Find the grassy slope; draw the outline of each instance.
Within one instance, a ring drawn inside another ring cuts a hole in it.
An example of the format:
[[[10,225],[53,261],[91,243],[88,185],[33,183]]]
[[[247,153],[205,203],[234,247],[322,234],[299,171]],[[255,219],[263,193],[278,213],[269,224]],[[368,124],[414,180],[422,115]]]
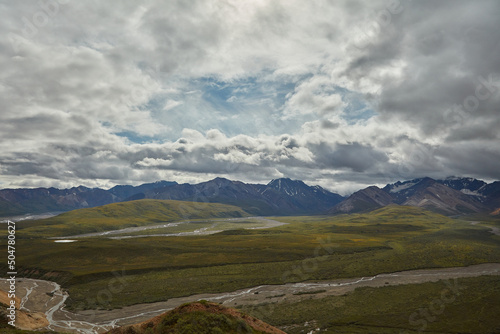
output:
[[[238,207],[223,204],[191,202],[167,200],[152,200],[146,199],[136,201],[116,203],[93,208],[75,210],[44,220],[20,222],[16,224],[20,232],[18,238],[58,236],[72,235],[110,230],[135,226],[139,226],[156,223],[184,220],[220,217],[243,217],[249,215]]]

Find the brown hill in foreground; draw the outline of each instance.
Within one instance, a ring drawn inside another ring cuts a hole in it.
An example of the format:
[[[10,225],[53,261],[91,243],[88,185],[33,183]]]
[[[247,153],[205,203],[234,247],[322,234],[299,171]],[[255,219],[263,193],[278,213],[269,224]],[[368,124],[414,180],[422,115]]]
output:
[[[185,333],[208,334],[236,333],[241,334],[245,333],[254,334],[286,334],[286,333],[258,319],[242,313],[240,311],[214,303],[205,301],[200,301],[182,305],[175,309],[139,324],[121,327],[107,332],[109,334],[170,334]]]

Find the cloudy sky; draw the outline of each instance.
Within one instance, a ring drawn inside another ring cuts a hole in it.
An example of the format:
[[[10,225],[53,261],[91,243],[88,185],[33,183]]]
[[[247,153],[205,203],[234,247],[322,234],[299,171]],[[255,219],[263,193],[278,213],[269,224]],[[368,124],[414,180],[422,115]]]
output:
[[[500,181],[500,1],[472,1],[236,0],[90,1],[60,0],[20,1],[0,0],[0,188],[49,186],[66,187],[78,185],[110,187],[116,184],[138,184],[162,179],[190,183],[205,181],[218,176],[248,182],[269,182],[272,178],[289,177],[345,194],[366,186],[425,176],[438,178],[455,175]]]

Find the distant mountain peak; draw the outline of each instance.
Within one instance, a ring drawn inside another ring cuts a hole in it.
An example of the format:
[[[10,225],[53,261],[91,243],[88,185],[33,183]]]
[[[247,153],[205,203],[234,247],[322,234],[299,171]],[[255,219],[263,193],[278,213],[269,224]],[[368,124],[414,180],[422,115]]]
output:
[[[480,203],[472,196],[474,191],[482,186],[484,182],[473,179],[452,177],[442,180],[436,180],[429,177],[425,177],[412,180],[390,184],[384,187],[384,191],[388,192],[392,196],[395,203],[402,205],[406,205],[423,207],[443,213],[448,214],[454,214],[470,212],[480,212],[485,210],[484,206]]]
[[[226,178],[221,177],[217,177],[212,180],[210,181],[221,182],[232,182],[232,181]],[[209,180],[208,182],[210,182]]]
[[[461,178],[461,177],[452,176],[442,180],[438,180],[437,182],[468,195],[476,197],[478,200],[482,201],[482,197],[484,197],[483,191],[487,185],[484,181],[475,179],[470,177]]]
[[[282,182],[284,183],[291,182],[296,182],[296,180],[293,180],[289,178],[276,178],[278,179],[273,179],[266,185],[270,185]]]
[[[393,203],[393,199],[390,194],[376,186],[370,186],[366,188],[358,191],[354,193],[348,198],[335,206],[329,211],[330,214],[347,213],[354,213],[365,212],[380,208],[389,205]]]
[[[267,185],[268,187],[272,187],[280,189],[283,187],[307,187],[307,186],[303,181],[297,180],[293,180],[289,178],[281,178],[277,179],[274,179],[270,181]]]
[[[382,190],[372,186],[359,191],[355,193],[332,209],[330,213],[344,213],[361,212],[374,209],[378,207],[389,205],[393,203],[400,205],[421,207],[445,214],[452,214],[486,212],[489,208],[478,200],[481,194],[478,192],[494,188],[493,184],[487,187],[483,181],[470,178],[448,178],[445,180],[438,180],[428,177],[424,177],[411,180],[401,181],[386,185]],[[493,201],[490,207],[499,202]],[[386,196],[382,195],[381,191],[387,194]]]
[[[236,187],[240,186],[242,183],[238,181],[233,181],[226,178],[220,177],[219,177],[214,178],[214,179],[194,185],[192,186],[198,187],[219,188],[219,189],[224,188],[228,188]]]

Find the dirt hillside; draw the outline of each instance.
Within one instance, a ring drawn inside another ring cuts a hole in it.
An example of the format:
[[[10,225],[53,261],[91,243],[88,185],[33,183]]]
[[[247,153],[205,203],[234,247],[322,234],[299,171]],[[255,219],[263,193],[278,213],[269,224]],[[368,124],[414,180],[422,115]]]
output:
[[[44,328],[50,325],[45,316],[45,314],[37,312],[32,313],[21,310],[19,310],[20,300],[19,298],[16,298],[16,319],[15,323],[17,328],[25,330],[35,330]],[[6,307],[10,304],[10,299],[7,292],[0,290],[0,312],[2,319],[7,315],[7,311]]]
[[[118,328],[109,331],[108,334],[139,334],[154,333],[160,334],[195,333],[200,334],[223,333],[280,334],[286,334],[286,333],[258,319],[242,313],[240,311],[210,302],[201,301],[187,304],[185,304],[174,309],[142,323]]]

